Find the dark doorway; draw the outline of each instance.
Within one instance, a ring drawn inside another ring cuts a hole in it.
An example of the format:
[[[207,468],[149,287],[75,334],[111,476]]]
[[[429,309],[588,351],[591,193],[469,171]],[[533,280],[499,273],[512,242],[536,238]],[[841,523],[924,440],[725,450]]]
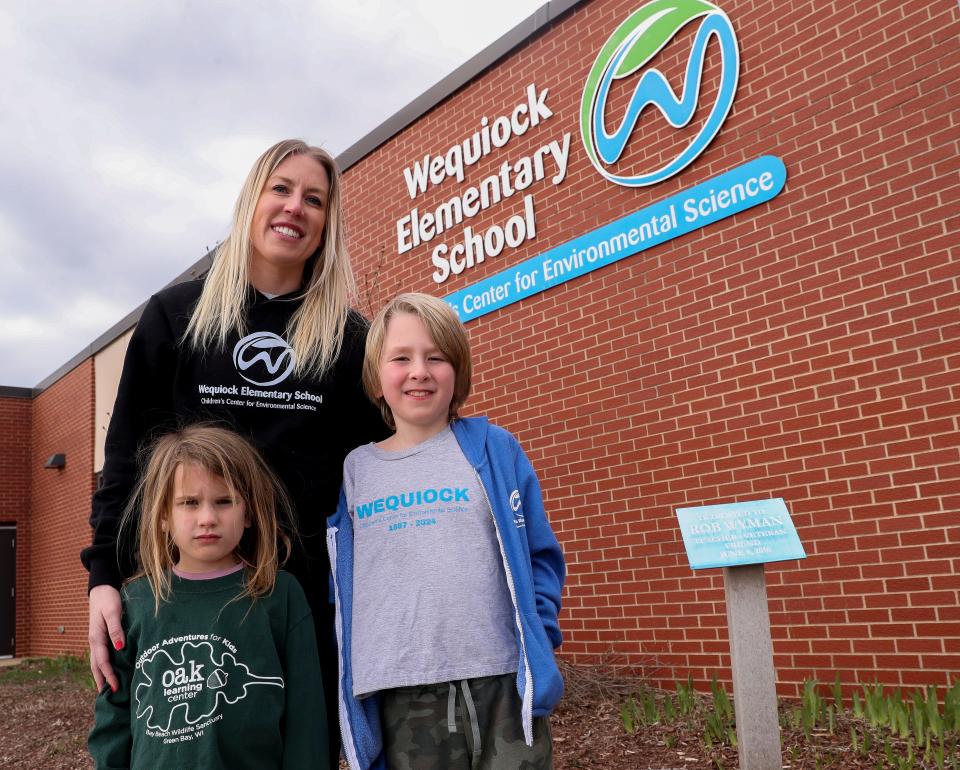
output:
[[[14,656],[15,652],[16,603],[15,593],[16,575],[16,526],[0,525],[0,657]]]

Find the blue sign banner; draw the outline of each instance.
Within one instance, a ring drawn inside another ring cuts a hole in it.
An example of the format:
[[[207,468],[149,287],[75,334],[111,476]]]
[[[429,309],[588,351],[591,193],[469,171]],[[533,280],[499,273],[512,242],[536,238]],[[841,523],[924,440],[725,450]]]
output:
[[[783,498],[676,509],[684,544],[691,569],[698,569],[744,565],[807,558]]]
[[[464,323],[580,276],[770,200],[782,190],[786,180],[786,169],[781,159],[774,156],[763,156],[666,199],[576,238],[508,269],[479,281],[444,298],[456,311]]]

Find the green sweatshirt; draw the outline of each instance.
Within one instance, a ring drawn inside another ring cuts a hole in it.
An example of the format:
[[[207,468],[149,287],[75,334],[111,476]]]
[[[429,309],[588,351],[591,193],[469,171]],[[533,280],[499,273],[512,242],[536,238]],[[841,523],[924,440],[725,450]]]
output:
[[[279,572],[274,593],[253,603],[247,598],[231,601],[243,589],[244,571],[208,580],[186,580],[172,575],[172,595],[155,616],[153,595],[145,577],[133,581],[123,589],[125,649],[114,654],[112,662],[121,685],[115,694],[106,686],[96,700],[94,727],[89,737],[89,748],[98,770],[122,768],[191,768],[216,769],[319,768],[329,770],[325,710],[313,619],[300,585],[289,573]]]

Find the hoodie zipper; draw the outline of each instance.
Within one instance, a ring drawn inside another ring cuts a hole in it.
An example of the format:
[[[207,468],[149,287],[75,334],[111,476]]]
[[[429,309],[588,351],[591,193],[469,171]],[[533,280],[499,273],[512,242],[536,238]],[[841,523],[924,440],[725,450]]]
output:
[[[349,719],[349,714],[343,693],[342,677],[343,665],[343,622],[337,577],[337,549],[336,536],[338,529],[334,527],[329,527],[326,534],[328,555],[331,563],[331,574],[334,586],[335,616],[335,630],[337,638],[338,656],[338,699],[339,713],[338,724],[343,754],[352,770],[360,770],[359,760],[356,755],[356,749],[352,742],[352,730],[344,728],[344,721]],[[351,732],[351,742],[346,741],[345,732]]]
[[[526,711],[522,707],[523,727],[526,745],[532,745],[532,706],[534,694],[532,673],[526,650],[525,639],[523,624],[516,595],[516,591],[511,568],[508,562],[501,532],[484,484],[476,467],[472,468],[485,501],[490,511],[504,569],[509,592],[514,609],[516,625],[519,631],[521,646],[521,653],[524,664],[524,676],[525,690],[523,701],[530,704],[530,722],[528,726]]]

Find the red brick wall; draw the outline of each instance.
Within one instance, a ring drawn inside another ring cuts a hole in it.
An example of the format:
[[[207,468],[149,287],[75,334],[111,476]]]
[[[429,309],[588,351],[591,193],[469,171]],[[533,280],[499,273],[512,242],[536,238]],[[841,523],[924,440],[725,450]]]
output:
[[[33,436],[30,465],[33,476],[30,577],[31,593],[31,630],[29,655],[53,655],[65,652],[83,653],[87,646],[87,574],[79,559],[80,549],[89,543],[89,503],[93,490],[94,360],[88,359],[41,393],[34,401]],[[66,467],[60,470],[44,469],[44,461],[54,453],[66,453]]]
[[[469,323],[477,374],[470,406],[517,433],[541,476],[552,523],[565,547],[570,571],[562,619],[565,656],[583,662],[615,653],[659,678],[729,676],[722,575],[717,570],[690,572],[674,518],[675,507],[780,496],[786,500],[809,556],[805,561],[770,565],[767,570],[776,663],[784,694],[808,676],[897,684],[944,683],[960,669],[960,346],[959,244],[960,156],[960,29],[956,4],[906,4],[890,1],[853,6],[816,3],[721,2],[737,30],[742,58],[739,90],[731,115],[709,149],[685,172],[653,188],[627,189],[607,182],[588,164],[576,122],[584,80],[602,43],[641,1],[595,0],[580,6],[356,165],[346,173],[347,226],[363,298],[373,310],[399,288],[444,295],[765,153],[782,157],[789,176],[784,192],[770,202]],[[422,247],[397,257],[395,222],[415,205],[427,211],[566,131],[572,132],[569,171],[563,184],[535,183],[538,237],[436,287],[431,278],[430,249],[439,242],[455,243],[467,223],[479,231],[522,210],[520,194]],[[467,171],[467,183],[447,182],[410,202],[402,169],[428,152],[441,153],[517,103],[531,81],[545,89],[555,116]],[[654,115],[641,128],[646,160],[677,147],[676,133]],[[662,68],[678,91],[689,39],[682,36],[660,54]],[[703,105],[716,90],[718,66],[707,69]]]
[[[32,403],[29,398],[16,398],[0,397],[0,524],[12,524],[16,526],[16,627],[15,654],[19,655],[29,649],[29,544],[31,412]]]

